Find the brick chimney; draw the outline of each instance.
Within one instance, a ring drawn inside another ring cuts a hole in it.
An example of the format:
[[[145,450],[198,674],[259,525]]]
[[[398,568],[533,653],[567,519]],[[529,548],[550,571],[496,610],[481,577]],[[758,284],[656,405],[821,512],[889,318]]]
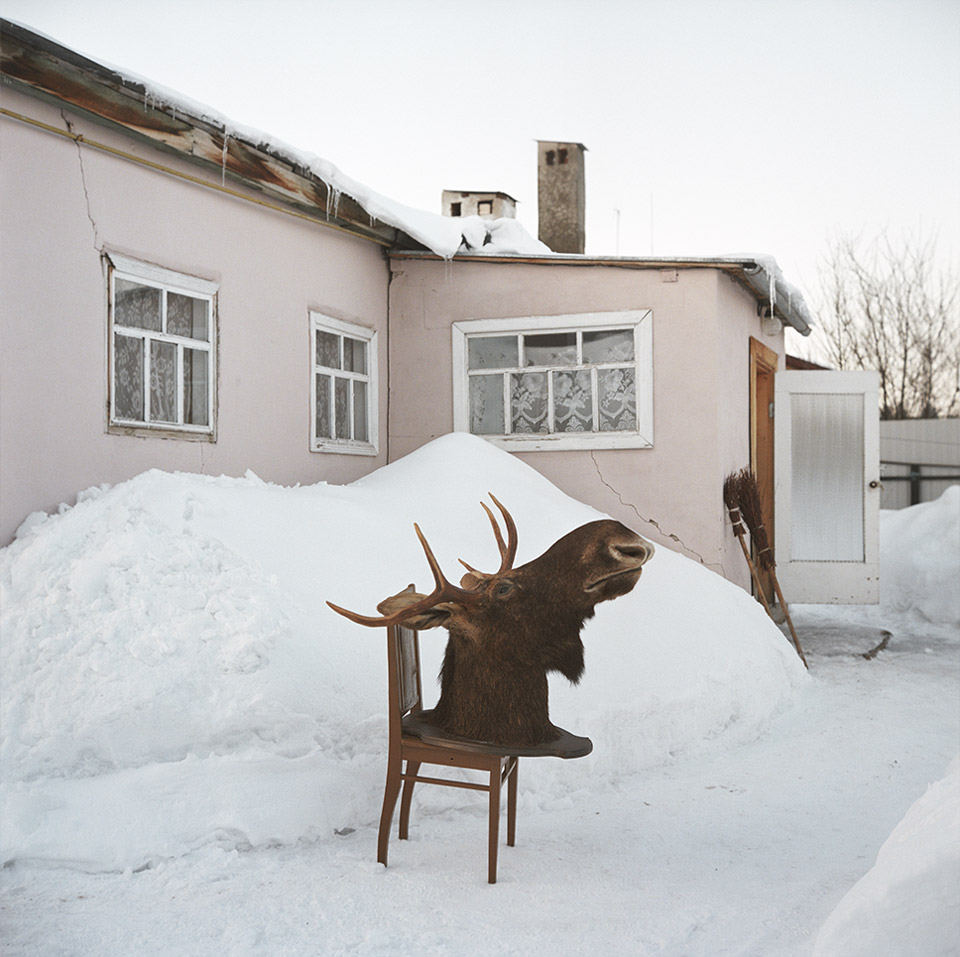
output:
[[[555,252],[583,254],[585,246],[585,172],[584,155],[587,147],[580,143],[538,141],[538,238]]]

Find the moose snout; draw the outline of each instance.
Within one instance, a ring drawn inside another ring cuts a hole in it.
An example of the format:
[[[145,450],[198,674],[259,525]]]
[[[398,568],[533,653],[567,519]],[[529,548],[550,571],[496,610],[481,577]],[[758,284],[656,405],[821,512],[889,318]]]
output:
[[[651,543],[639,538],[636,542],[616,544],[611,545],[611,552],[613,557],[626,564],[630,564],[638,567],[644,565],[654,554],[654,547]]]

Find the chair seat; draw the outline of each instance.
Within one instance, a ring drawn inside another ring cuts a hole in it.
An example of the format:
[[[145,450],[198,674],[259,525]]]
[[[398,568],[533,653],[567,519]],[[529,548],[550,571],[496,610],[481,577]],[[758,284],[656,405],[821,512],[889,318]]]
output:
[[[407,713],[402,720],[403,733],[428,744],[445,748],[506,756],[551,756],[567,759],[583,757],[591,753],[593,748],[590,738],[577,736],[559,727],[552,726],[559,736],[553,740],[535,745],[505,745],[471,739],[449,734],[433,722],[433,709]]]

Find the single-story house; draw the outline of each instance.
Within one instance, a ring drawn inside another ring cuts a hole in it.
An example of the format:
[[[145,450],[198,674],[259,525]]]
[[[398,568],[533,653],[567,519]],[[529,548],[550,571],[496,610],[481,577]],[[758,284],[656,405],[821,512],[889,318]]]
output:
[[[721,493],[724,475],[749,464],[757,471],[774,528],[774,379],[785,366],[784,326],[809,331],[808,309],[764,257],[634,258],[552,253],[511,220],[437,215],[404,207],[352,180],[330,163],[239,125],[150,82],[95,62],[22,25],[2,21],[0,328],[0,544],[7,544],[29,512],[53,508],[87,486],[122,481],[148,468],[258,476],[281,484],[352,481],[453,429],[473,432],[514,453],[566,491],[748,587],[746,567],[725,515]]]

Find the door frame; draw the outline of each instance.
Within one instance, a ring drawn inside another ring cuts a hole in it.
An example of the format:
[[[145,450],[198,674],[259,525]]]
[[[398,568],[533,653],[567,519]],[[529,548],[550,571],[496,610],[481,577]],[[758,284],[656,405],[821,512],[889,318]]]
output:
[[[751,336],[749,341],[750,385],[749,413],[750,417],[750,466],[759,487],[762,516],[771,548],[775,548],[775,457],[774,424],[775,378],[779,365],[779,354],[755,338]],[[768,603],[772,605],[776,599],[771,573],[757,566],[761,586]],[[757,556],[753,554],[755,565]]]

